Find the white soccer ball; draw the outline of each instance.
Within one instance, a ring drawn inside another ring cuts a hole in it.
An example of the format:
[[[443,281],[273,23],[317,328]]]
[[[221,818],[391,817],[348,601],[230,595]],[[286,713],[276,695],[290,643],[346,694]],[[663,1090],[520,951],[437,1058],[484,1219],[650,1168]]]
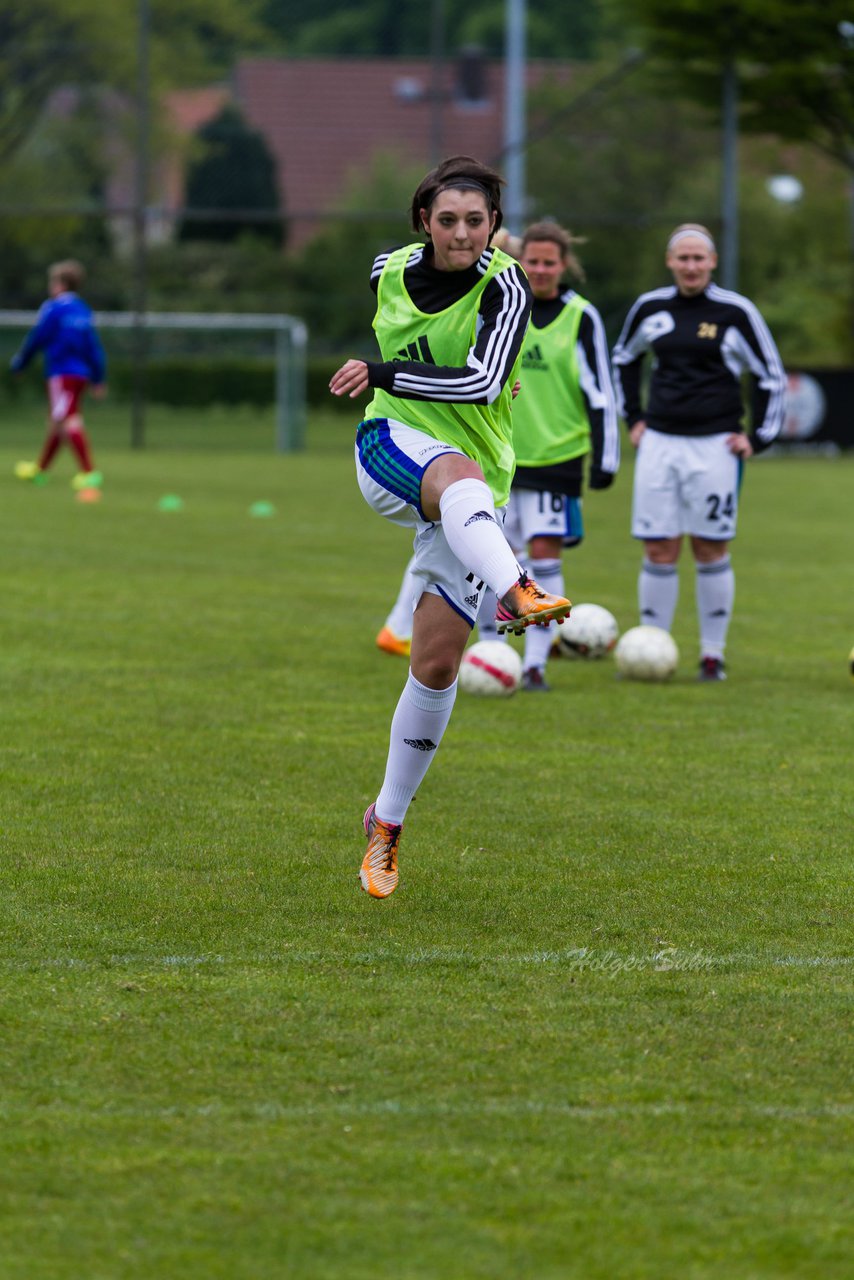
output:
[[[558,640],[562,654],[574,658],[599,659],[609,653],[616,645],[619,633],[618,625],[613,615],[604,607],[591,603],[582,603],[572,607],[570,615],[558,623]]]
[[[465,692],[479,696],[506,697],[515,693],[521,683],[522,671],[522,658],[507,642],[488,640],[474,643],[464,653],[459,674],[460,686]]]
[[[677,667],[679,658],[678,649],[671,635],[662,628],[642,624],[624,632],[616,645],[615,656],[617,672],[630,679],[645,681],[665,681],[673,675]]]

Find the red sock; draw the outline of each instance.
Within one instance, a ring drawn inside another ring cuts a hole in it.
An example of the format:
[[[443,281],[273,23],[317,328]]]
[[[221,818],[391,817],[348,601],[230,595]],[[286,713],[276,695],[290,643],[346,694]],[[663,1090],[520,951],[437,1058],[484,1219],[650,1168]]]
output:
[[[68,441],[80,462],[81,470],[87,473],[94,470],[88,440],[82,425],[79,427],[67,428],[67,435]]]
[[[55,456],[62,442],[62,435],[60,430],[56,427],[52,427],[45,441],[38,465],[41,471],[46,470]]]

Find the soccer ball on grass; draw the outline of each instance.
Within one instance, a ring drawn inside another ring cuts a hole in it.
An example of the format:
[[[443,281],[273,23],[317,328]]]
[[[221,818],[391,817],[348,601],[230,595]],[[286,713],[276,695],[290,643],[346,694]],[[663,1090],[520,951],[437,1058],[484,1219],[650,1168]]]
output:
[[[613,615],[604,607],[591,603],[583,603],[573,606],[571,613],[557,624],[558,642],[561,654],[574,658],[598,659],[607,655],[616,645],[619,633],[617,622]]]
[[[521,683],[522,671],[522,660],[518,653],[507,643],[499,641],[479,641],[469,647],[464,653],[459,674],[460,686],[465,692],[479,696],[506,697],[515,693]]]
[[[645,681],[665,681],[673,675],[677,667],[679,658],[677,647],[670,634],[662,628],[642,624],[624,632],[616,646],[615,661],[618,673],[630,679]]]

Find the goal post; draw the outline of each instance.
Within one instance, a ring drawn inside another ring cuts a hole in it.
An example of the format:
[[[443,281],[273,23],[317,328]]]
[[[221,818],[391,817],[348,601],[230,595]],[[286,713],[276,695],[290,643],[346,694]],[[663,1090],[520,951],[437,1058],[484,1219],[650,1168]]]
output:
[[[307,327],[300,318],[283,314],[146,312],[142,315],[132,312],[103,311],[94,313],[94,322],[99,331],[154,332],[181,334],[264,335],[271,339],[274,376],[275,430],[274,448],[279,452],[293,452],[303,448],[306,423]],[[9,311],[0,311],[0,328],[27,330],[36,322],[36,311]]]

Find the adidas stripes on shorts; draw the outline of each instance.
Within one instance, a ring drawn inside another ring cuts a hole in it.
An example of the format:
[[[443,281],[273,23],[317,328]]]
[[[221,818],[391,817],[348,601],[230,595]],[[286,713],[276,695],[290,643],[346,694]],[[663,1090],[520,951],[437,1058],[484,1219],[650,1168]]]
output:
[[[440,523],[426,520],[420,506],[421,483],[426,469],[436,458],[446,454],[465,456],[462,451],[395,420],[382,418],[368,420],[360,424],[356,436],[355,457],[358,482],[362,495],[375,512],[394,523],[415,530],[412,571],[423,584],[422,589],[438,595],[473,627],[476,621],[485,586],[457,558],[449,548]],[[503,517],[502,510],[497,512],[500,521]]]

